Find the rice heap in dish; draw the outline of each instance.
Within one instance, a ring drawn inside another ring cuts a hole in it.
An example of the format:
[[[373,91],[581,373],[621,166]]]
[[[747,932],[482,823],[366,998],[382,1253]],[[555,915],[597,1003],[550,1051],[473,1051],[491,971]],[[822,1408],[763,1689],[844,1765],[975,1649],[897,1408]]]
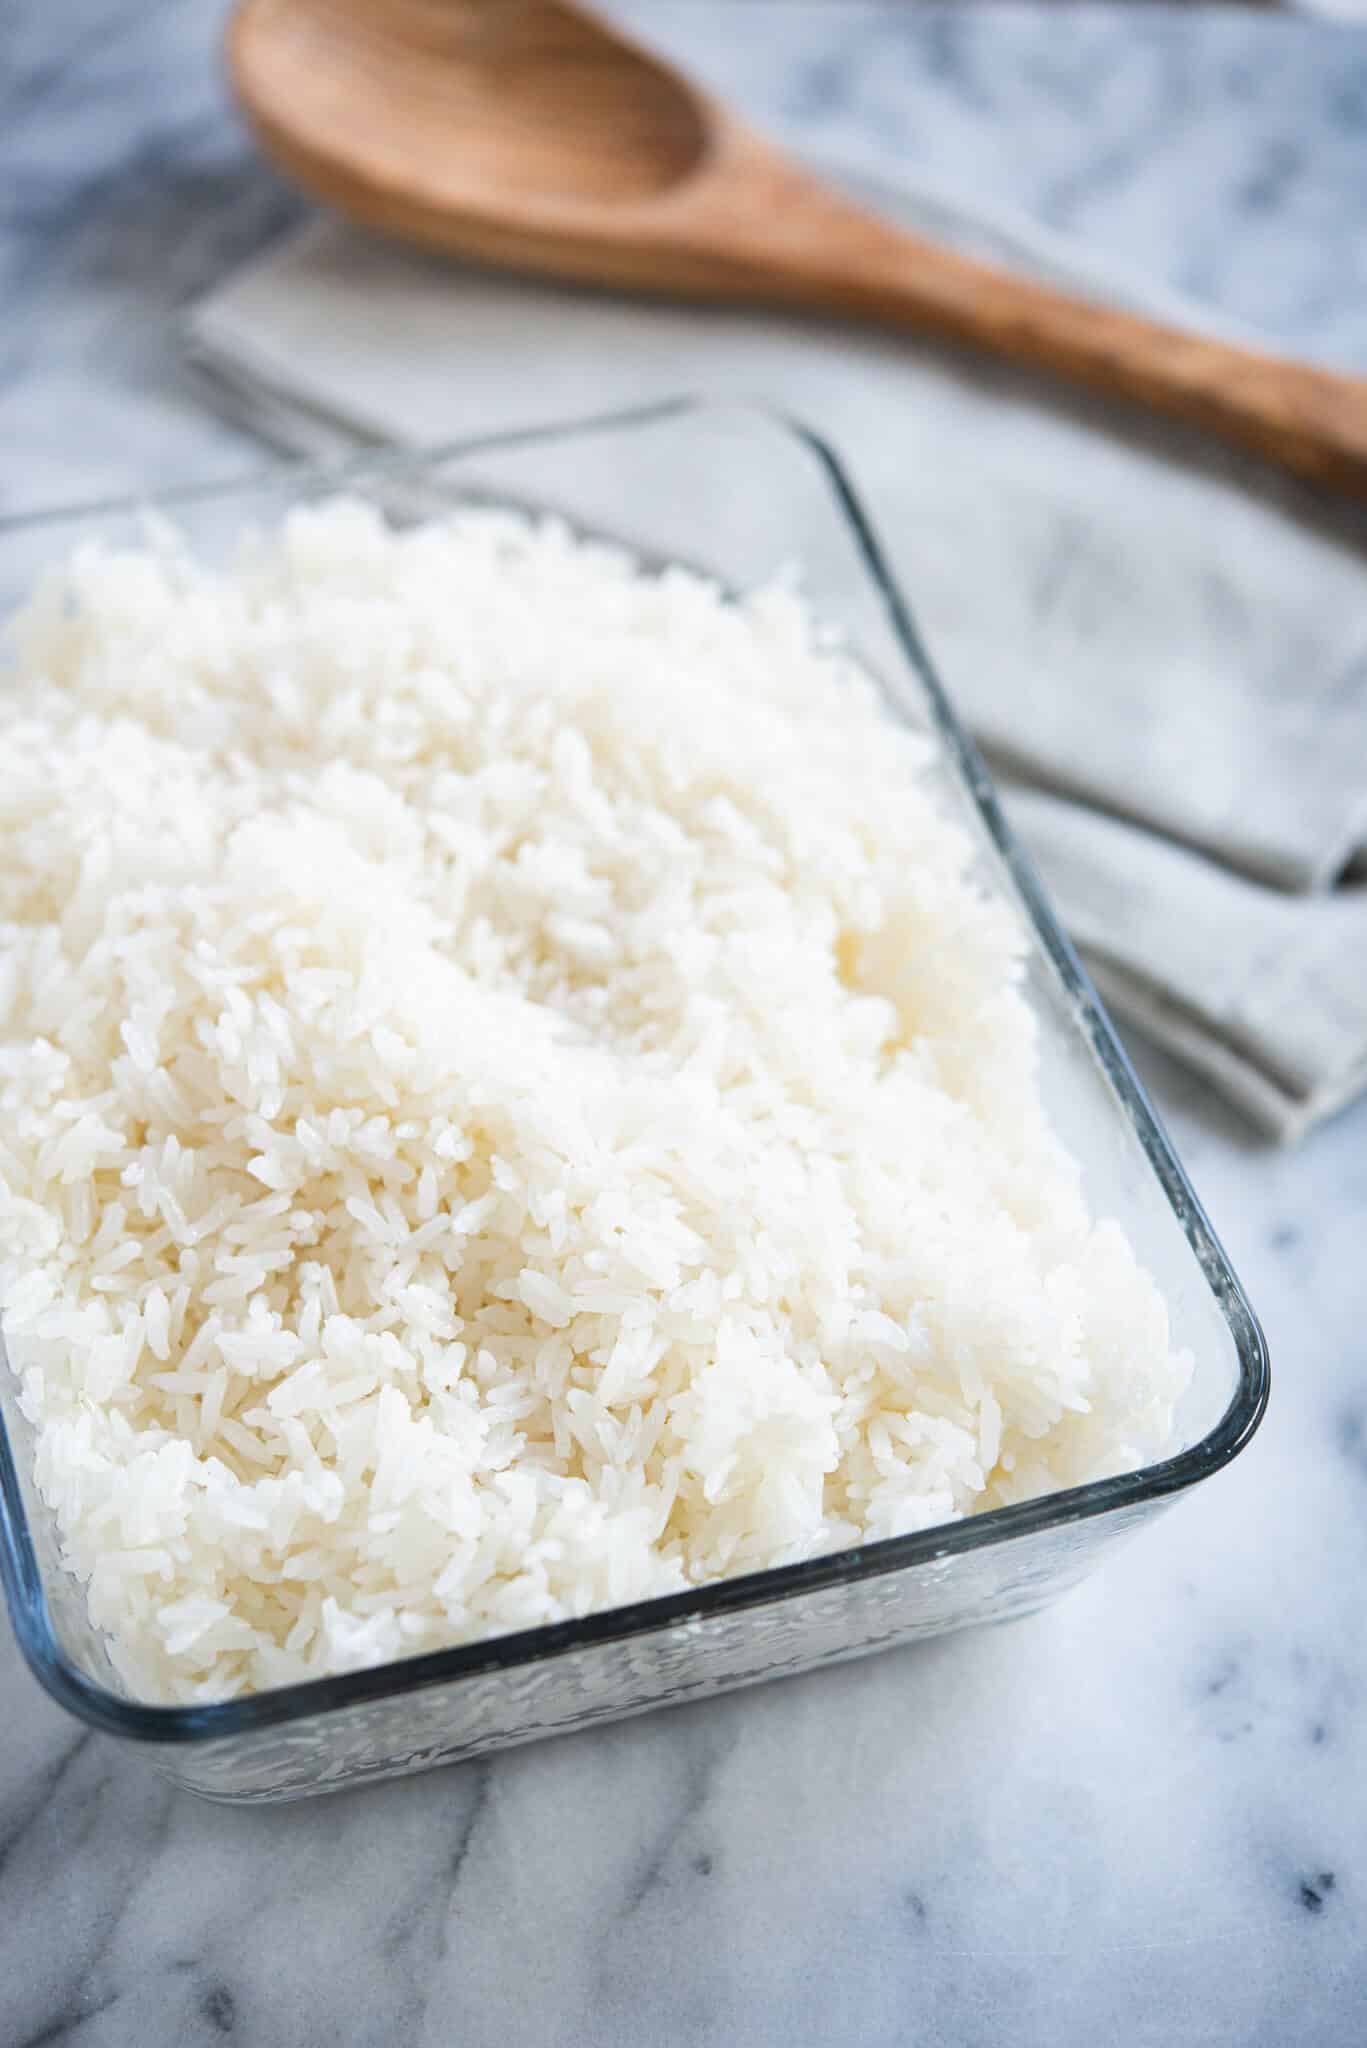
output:
[[[126,1682],[163,1700],[214,1699],[544,1622],[930,1525],[1132,1466],[1166,1443],[1184,1374],[1158,1293],[1113,1224],[1093,1225],[1040,1105],[1017,912],[967,873],[971,849],[932,787],[931,745],[890,722],[872,685],[783,586],[735,603],[691,573],[652,573],[559,527],[483,511],[397,533],[358,501],[302,509],[222,571],[199,566],[166,534],[133,551],[80,553],[25,609],[0,699],[0,1274],[7,1345],[37,1437],[38,1481]]]

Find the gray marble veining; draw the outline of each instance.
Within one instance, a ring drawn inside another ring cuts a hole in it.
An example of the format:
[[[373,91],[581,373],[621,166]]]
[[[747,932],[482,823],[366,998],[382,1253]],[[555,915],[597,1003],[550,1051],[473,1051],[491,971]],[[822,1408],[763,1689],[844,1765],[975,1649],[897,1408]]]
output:
[[[1277,1376],[1271,1419],[1247,1456],[1043,1617],[435,1775],[278,1812],[217,1809],[169,1791],[140,1761],[63,1717],[0,1639],[0,2048],[491,2044],[1021,2044],[1352,2048],[1367,2035],[1367,1673],[1360,1563],[1367,1537],[1367,1105],[1287,1154],[1261,1148],[1175,1070],[1151,1059],[1147,1071],[1194,1177],[1265,1319]],[[1044,9],[918,10],[886,0],[637,0],[623,11],[761,115],[846,155],[892,138],[927,167],[1108,246],[1305,350],[1367,366],[1367,43],[1349,31],[1231,12],[1058,15]],[[298,213],[226,113],[212,64],[217,7],[10,0],[0,48],[0,510],[251,465],[252,446],[205,414],[179,372],[166,334],[170,310]]]

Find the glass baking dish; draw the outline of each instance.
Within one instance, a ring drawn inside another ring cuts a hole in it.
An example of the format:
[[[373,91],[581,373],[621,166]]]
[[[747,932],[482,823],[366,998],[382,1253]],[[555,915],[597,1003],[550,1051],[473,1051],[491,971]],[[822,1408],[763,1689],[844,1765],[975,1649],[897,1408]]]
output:
[[[884,687],[893,714],[936,737],[944,798],[975,834],[983,877],[1016,900],[1034,933],[1027,986],[1041,1019],[1043,1089],[1056,1126],[1082,1163],[1092,1211],[1119,1219],[1167,1297],[1175,1338],[1196,1360],[1175,1454],[1147,1468],[934,1529],[555,1625],[219,1704],[169,1707],[127,1695],[86,1615],[83,1589],[62,1567],[54,1521],[32,1484],[31,1438],[8,1370],[0,1371],[0,1567],[16,1634],[34,1673],[60,1703],[94,1726],[142,1745],[170,1778],[220,1801],[280,1800],[430,1766],[980,1623],[1028,1614],[1088,1574],[1117,1541],[1247,1444],[1267,1402],[1265,1342],[1238,1283],[1073,953],[1005,823],[979,759],[945,697],[848,475],[818,436],[758,406],[685,401],[418,454],[374,454],[325,466],[277,466],[249,481],[0,521],[0,617],[23,596],[43,567],[87,538],[131,539],[150,508],[174,520],[204,554],[222,554],[245,525],[272,523],[291,506],[341,489],[366,495],[400,522],[471,500],[540,506],[627,543],[647,559],[685,560],[739,589],[797,563],[816,609],[840,626]]]

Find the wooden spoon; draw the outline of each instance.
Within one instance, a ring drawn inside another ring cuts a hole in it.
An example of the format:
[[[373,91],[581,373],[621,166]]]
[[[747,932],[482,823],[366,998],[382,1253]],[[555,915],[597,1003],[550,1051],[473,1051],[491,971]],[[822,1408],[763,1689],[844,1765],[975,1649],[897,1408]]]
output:
[[[979,348],[1193,424],[1319,483],[1367,497],[1367,382],[1217,342],[1001,272],[892,226],[827,187],[671,69],[567,0],[242,0],[228,33],[229,67],[239,96],[267,151],[322,200],[370,227],[487,263],[631,290],[803,308],[886,323]]]

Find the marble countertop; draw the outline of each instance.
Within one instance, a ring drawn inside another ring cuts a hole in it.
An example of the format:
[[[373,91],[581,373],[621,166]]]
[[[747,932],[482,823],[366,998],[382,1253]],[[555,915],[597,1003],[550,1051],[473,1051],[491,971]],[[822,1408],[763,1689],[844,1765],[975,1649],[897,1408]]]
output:
[[[1288,1154],[1262,1147],[1180,1073],[1150,1056],[1143,1069],[1268,1329],[1276,1380],[1272,1414],[1251,1451],[1044,1616],[435,1775],[279,1811],[217,1809],[168,1788],[138,1756],[81,1730],[44,1697],[0,1631],[0,2048],[181,2048],[233,2038],[256,2047],[747,2043],[1125,2048],[1349,2048],[1367,2035],[1367,1658],[1360,1564],[1367,1539],[1367,1102]],[[886,0],[637,0],[621,9],[761,116],[838,152],[869,141],[1109,248],[1303,351],[1367,369],[1367,40],[1350,29],[1234,11],[917,7]],[[213,61],[221,8],[178,0],[9,0],[0,74],[0,511],[243,466],[250,446],[204,410],[173,355],[171,311],[302,211],[255,159],[224,102]]]

